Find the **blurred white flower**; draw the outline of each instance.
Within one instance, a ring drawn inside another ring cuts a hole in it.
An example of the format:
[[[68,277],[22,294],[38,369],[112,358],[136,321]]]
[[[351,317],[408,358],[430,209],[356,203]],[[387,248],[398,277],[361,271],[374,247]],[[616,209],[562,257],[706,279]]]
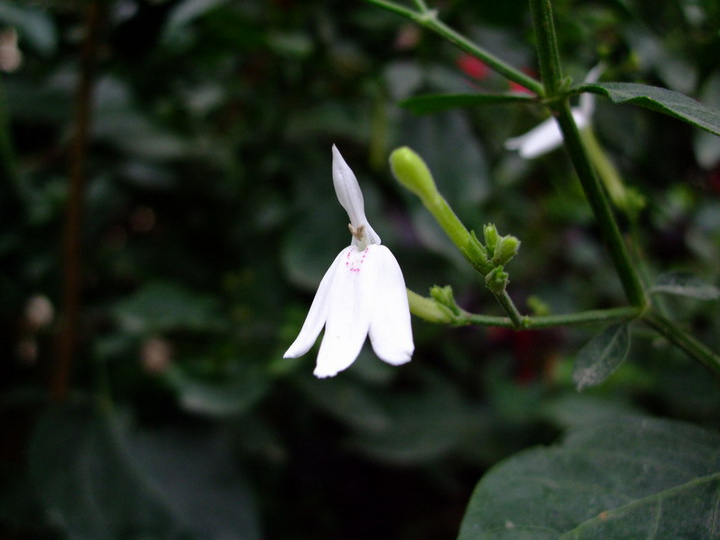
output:
[[[41,329],[51,324],[54,318],[54,306],[47,296],[41,294],[37,294],[30,297],[25,304],[25,318],[32,331],[36,332]]]
[[[12,72],[18,69],[22,62],[22,53],[18,46],[18,34],[15,28],[11,27],[0,31],[0,71]]]
[[[410,314],[404,279],[399,265],[389,249],[381,245],[381,241],[368,222],[364,210],[363,196],[355,176],[333,144],[333,182],[338,199],[350,218],[351,245],[340,252],[322,279],[305,321],[297,338],[284,355],[285,358],[296,358],[306,353],[313,345],[324,326],[325,332],[319,351],[314,375],[321,378],[333,376],[349,367],[356,359],[368,334],[373,348],[379,358],[392,365],[399,365],[410,361],[414,350]]]
[[[525,159],[533,159],[549,152],[561,146],[563,142],[563,136],[555,120],[551,117],[521,136],[508,139],[504,145],[507,150],[517,150],[520,156]],[[579,106],[571,109],[572,116],[579,130],[583,130],[590,124],[595,104],[595,94],[586,92],[580,95]],[[585,78],[586,83],[596,82],[605,67],[600,63],[592,69]]]

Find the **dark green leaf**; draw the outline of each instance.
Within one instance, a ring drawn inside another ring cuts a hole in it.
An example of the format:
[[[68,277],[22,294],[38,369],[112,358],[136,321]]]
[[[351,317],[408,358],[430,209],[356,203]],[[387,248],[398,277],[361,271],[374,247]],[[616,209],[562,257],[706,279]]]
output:
[[[201,540],[256,540],[261,538],[253,497],[247,482],[238,468],[236,458],[224,432],[211,427],[174,428],[134,430],[128,434],[127,440],[133,463],[146,479],[150,479],[159,488],[163,495],[193,534],[191,538]]]
[[[240,364],[241,369],[230,378],[217,382],[212,382],[196,379],[186,374],[180,367],[172,366],[166,373],[167,381],[177,390],[180,403],[186,410],[199,414],[214,417],[238,416],[246,412],[264,395],[268,385],[267,378],[264,371],[253,365]]]
[[[48,56],[54,53],[57,47],[57,31],[49,13],[43,10],[38,9],[31,3],[24,5],[24,3],[0,1],[0,23],[16,27],[20,34],[21,38],[42,54]]]
[[[439,380],[427,383],[430,387],[422,392],[407,392],[386,396],[383,424],[379,423],[363,433],[357,433],[347,442],[351,447],[360,452],[386,462],[405,465],[419,463],[435,459],[446,454],[459,446],[480,420],[476,411],[470,409],[447,381]]]
[[[423,158],[432,172],[439,189],[461,219],[478,219],[477,206],[487,195],[489,190],[488,177],[488,166],[482,145],[478,141],[466,116],[459,111],[448,111],[444,113],[422,117],[407,115],[401,125],[397,143],[409,146]],[[474,223],[469,221],[469,226],[473,227]]]
[[[239,475],[225,446],[219,443],[217,434],[206,431],[195,433],[172,430],[136,432],[132,433],[110,413],[88,407],[69,407],[50,411],[41,418],[33,440],[30,461],[33,478],[49,513],[59,522],[70,539],[160,538],[171,540],[192,538],[246,540],[260,537],[253,504],[243,478]]]
[[[131,296],[120,302],[115,308],[115,315],[127,330],[139,333],[154,333],[182,328],[201,331],[215,329],[218,325],[218,316],[216,310],[216,303],[212,298],[197,294],[177,284],[162,282],[155,282],[147,284]]]
[[[56,517],[70,538],[77,539],[140,537],[147,535],[158,538],[179,539],[186,533],[178,517],[153,488],[130,464],[127,449],[120,444],[119,426],[97,410],[73,408],[51,410],[39,420],[29,457],[32,476],[48,512]]]
[[[528,450],[501,463],[489,472],[476,487],[462,523],[459,540],[494,539],[612,539],[651,538],[655,539],[702,538],[717,538],[720,533],[718,506],[720,502],[720,435],[684,423],[636,417],[618,417],[599,421],[571,431],[561,445]]]
[[[674,117],[720,136],[720,110],[711,108],[683,94],[663,88],[635,83],[622,83],[610,82],[584,85],[579,88],[583,91],[592,92],[606,96],[614,103],[618,104],[629,103],[637,105]]]
[[[660,293],[681,296],[703,300],[717,300],[720,296],[720,289],[702,281],[701,279],[691,274],[682,272],[675,272],[661,275],[651,289],[651,293]]]
[[[628,352],[630,343],[628,322],[607,327],[580,350],[575,361],[572,378],[579,391],[589,386],[594,386],[602,382],[608,377],[622,364]]]
[[[399,102],[400,106],[408,109],[414,113],[420,115],[459,108],[480,106],[485,105],[495,105],[522,102],[531,102],[537,99],[526,94],[515,93],[491,94],[476,93],[474,94],[459,94],[427,95],[412,97]]]
[[[302,391],[309,401],[321,408],[328,414],[351,426],[368,431],[379,431],[388,428],[390,421],[388,415],[375,396],[368,392],[366,387],[348,378],[339,377],[329,380],[320,380],[309,377],[303,377],[297,381],[298,388]],[[356,362],[376,362],[375,358],[361,358]]]

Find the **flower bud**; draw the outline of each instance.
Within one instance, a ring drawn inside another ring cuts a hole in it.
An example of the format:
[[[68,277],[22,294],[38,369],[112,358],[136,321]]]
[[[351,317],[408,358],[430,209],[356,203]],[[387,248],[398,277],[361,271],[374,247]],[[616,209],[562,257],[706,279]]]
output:
[[[452,287],[448,285],[444,287],[434,286],[430,289],[430,295],[435,301],[445,307],[449,308],[454,315],[460,315],[460,310],[454,298]]]
[[[434,298],[428,298],[420,295],[408,289],[407,292],[410,310],[414,315],[428,322],[442,324],[448,324],[452,323],[454,319],[454,315],[449,308],[439,302]]]
[[[497,230],[494,224],[490,223],[485,225],[483,230],[484,234],[485,244],[487,248],[490,255],[492,256],[495,252],[495,248],[500,238]]]
[[[517,253],[519,249],[520,241],[516,237],[509,235],[500,238],[495,249],[493,259],[493,263],[498,266],[503,266],[509,262]]]
[[[509,281],[509,277],[508,273],[504,271],[502,266],[496,267],[487,274],[485,279],[487,288],[495,294],[501,294],[506,288]]]
[[[429,199],[437,194],[437,188],[431,173],[422,158],[409,147],[401,147],[392,152],[389,159],[393,174],[402,185],[424,200]]]

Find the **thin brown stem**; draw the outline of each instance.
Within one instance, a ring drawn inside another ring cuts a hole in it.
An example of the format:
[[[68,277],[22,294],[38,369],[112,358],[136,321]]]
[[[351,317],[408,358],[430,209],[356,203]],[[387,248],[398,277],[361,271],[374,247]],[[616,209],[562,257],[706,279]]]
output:
[[[81,53],[78,85],[76,93],[76,104],[74,133],[69,151],[69,188],[63,236],[63,257],[62,310],[58,338],[57,361],[51,383],[51,392],[55,401],[62,402],[67,396],[72,363],[77,351],[81,307],[82,259],[81,243],[85,186],[85,158],[91,119],[93,86],[96,56],[99,41],[105,3],[92,1],[85,4],[86,14],[85,28],[86,34]]]

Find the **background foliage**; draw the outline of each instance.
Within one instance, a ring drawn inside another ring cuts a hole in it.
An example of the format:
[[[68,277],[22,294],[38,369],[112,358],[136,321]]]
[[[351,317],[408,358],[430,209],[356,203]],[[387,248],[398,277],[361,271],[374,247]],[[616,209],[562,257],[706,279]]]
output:
[[[0,2],[0,25],[17,30],[23,63],[0,76],[1,173],[0,192],[0,531],[8,538],[348,538],[438,539],[456,536],[475,483],[489,467],[523,448],[553,442],[562,431],[620,413],[656,415],[717,427],[720,405],[716,381],[703,369],[653,336],[636,335],[624,365],[602,386],[578,393],[570,375],[575,354],[599,328],[534,331],[437,327],[415,319],[416,352],[412,363],[399,369],[384,365],[367,350],[350,370],[331,380],[314,380],[311,354],[296,361],[280,358],[300,327],[315,288],[328,264],[349,239],[330,181],[330,145],[336,143],[361,180],[370,221],[399,259],[409,288],[423,293],[433,285],[452,284],[459,304],[476,312],[500,313],[493,300],[415,198],[392,181],[386,158],[395,146],[409,145],[427,160],[443,193],[469,229],[491,222],[522,239],[522,250],[511,266],[511,294],[522,306],[538,298],[556,313],[624,304],[623,296],[569,162],[561,150],[529,163],[503,149],[503,142],[541,121],[534,108],[502,105],[416,116],[396,104],[419,93],[507,91],[508,83],[441,40],[369,4],[324,0],[116,1],[103,2],[95,69],[82,227],[82,312],[67,399],[51,403],[63,302],[62,234],[69,197],[69,166],[88,2]],[[604,101],[595,115],[596,133],[627,181],[648,199],[638,225],[648,279],[671,270],[686,270],[717,284],[720,255],[720,145],[717,138],[674,119]],[[553,3],[563,63],[576,82],[601,58],[608,64],[608,79],[648,83],[682,92],[719,107],[720,9],[714,0],[637,0],[585,2],[560,0]],[[451,1],[439,5],[444,20],[515,66],[536,73],[529,14],[524,1],[502,3]],[[672,313],[714,350],[720,350],[716,302],[668,298]]]

